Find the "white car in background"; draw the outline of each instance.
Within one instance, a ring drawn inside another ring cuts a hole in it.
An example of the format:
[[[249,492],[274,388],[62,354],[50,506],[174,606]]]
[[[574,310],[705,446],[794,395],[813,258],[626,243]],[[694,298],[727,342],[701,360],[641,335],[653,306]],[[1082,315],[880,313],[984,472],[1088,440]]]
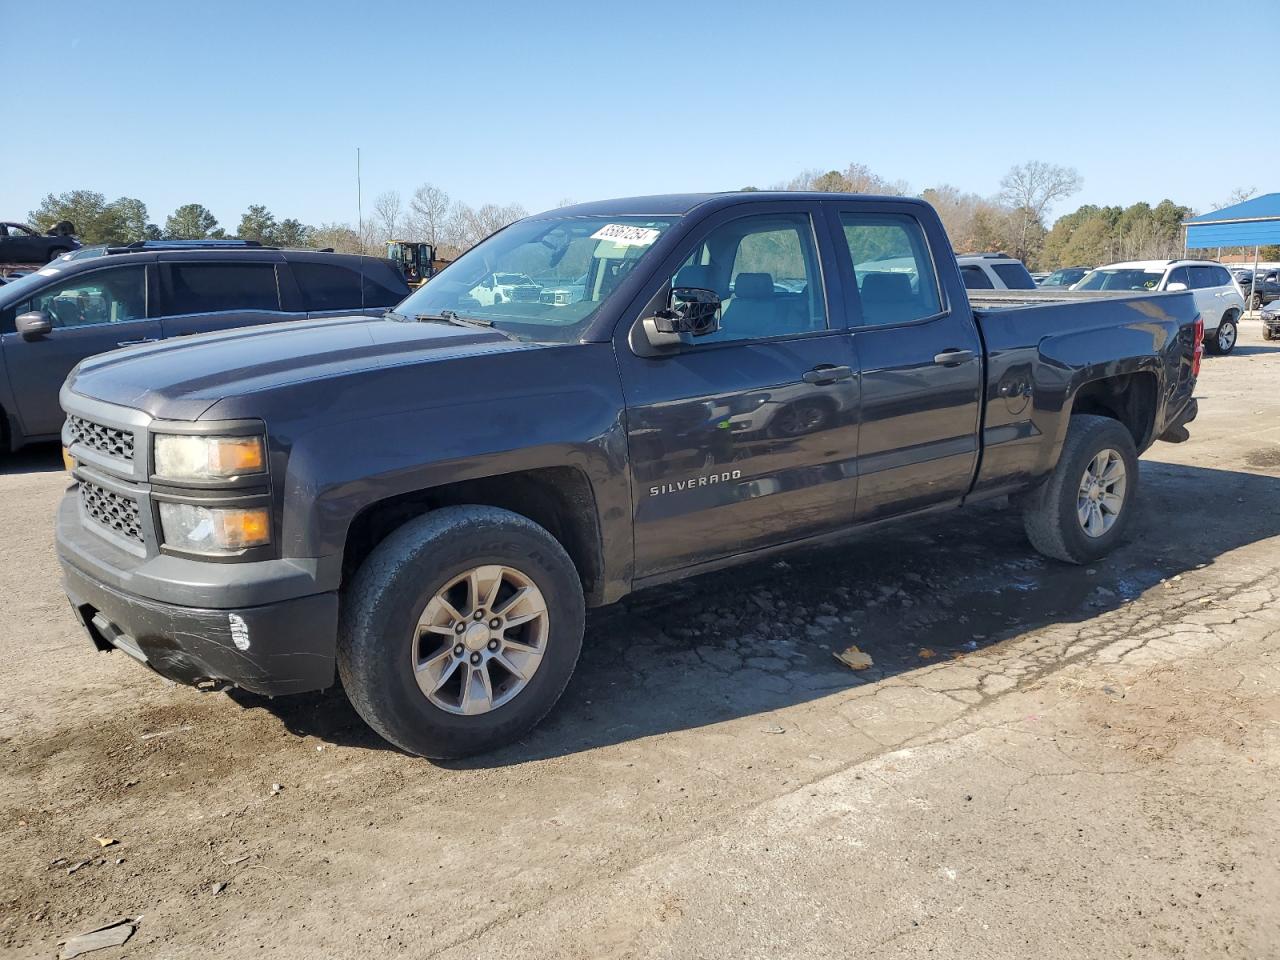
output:
[[[982,253],[956,256],[964,287],[969,290],[1037,290],[1037,283],[1022,261],[1002,253]]]
[[[1152,260],[1123,262],[1095,268],[1070,289],[1080,291],[1192,291],[1204,325],[1204,343],[1209,352],[1221,355],[1230,353],[1238,341],[1238,324],[1245,308],[1245,300],[1236,281],[1224,266],[1215,261],[1185,260]]]
[[[507,302],[519,301],[524,302],[538,302],[541,288],[525,274],[499,272],[491,274],[469,292],[483,306],[491,306]]]

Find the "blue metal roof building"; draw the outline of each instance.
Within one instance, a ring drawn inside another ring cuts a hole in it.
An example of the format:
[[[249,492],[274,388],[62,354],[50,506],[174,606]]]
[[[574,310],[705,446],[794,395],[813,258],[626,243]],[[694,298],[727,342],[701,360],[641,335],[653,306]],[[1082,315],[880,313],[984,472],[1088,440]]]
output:
[[[1256,246],[1280,243],[1280,193],[1273,193],[1249,199],[1240,203],[1186,220],[1182,223],[1187,228],[1186,247],[1191,248]]]

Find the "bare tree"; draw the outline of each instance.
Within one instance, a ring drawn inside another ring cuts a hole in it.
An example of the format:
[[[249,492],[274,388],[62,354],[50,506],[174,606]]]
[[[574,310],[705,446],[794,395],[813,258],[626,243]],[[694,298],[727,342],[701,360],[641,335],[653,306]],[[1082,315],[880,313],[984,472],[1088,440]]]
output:
[[[812,191],[846,193],[902,195],[908,191],[908,185],[902,181],[889,181],[876,174],[863,164],[851,163],[842,171],[834,170],[806,169],[777,188],[790,191]]]
[[[1033,247],[1038,235],[1042,239],[1045,232],[1045,217],[1052,204],[1079,191],[1083,181],[1079,173],[1073,168],[1033,160],[1010,168],[1001,181],[1000,200],[1015,211],[1015,256],[1025,260],[1034,252]]]
[[[1256,193],[1256,187],[1247,187],[1249,188],[1238,187],[1229,195],[1225,201],[1217,202],[1212,205],[1212,210],[1219,210],[1245,201],[1253,197]]]
[[[1039,161],[1029,161],[1011,168],[1001,180],[1000,199],[1013,209],[1026,209],[1042,222],[1052,203],[1077,193],[1081,188],[1083,179],[1074,168],[1060,166]]]
[[[400,192],[392,190],[379,194],[374,203],[374,211],[372,219],[374,245],[396,238],[401,226],[403,210]]]
[[[438,247],[443,240],[446,223],[449,214],[451,202],[447,192],[429,183],[424,183],[416,189],[410,203],[411,211],[411,228],[416,237],[424,240]]]

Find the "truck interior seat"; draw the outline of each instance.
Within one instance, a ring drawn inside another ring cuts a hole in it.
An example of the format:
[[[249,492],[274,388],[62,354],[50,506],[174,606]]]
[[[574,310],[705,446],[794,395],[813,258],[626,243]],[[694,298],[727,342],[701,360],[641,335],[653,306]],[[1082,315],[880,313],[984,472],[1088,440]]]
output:
[[[865,275],[860,286],[863,321],[869,323],[891,323],[909,319],[916,313],[910,278],[906,273],[874,272]]]

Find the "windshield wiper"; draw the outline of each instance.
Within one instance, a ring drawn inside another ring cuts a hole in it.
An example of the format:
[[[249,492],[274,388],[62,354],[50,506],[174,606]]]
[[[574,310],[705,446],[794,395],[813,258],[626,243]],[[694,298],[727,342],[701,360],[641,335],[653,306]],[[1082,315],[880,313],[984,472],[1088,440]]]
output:
[[[387,310],[383,315],[383,319],[389,319],[401,322],[408,322],[410,318],[394,310]]]
[[[444,309],[435,314],[415,314],[413,319],[420,322],[442,322],[464,326],[493,327],[493,322],[482,318],[464,317],[452,310]]]

